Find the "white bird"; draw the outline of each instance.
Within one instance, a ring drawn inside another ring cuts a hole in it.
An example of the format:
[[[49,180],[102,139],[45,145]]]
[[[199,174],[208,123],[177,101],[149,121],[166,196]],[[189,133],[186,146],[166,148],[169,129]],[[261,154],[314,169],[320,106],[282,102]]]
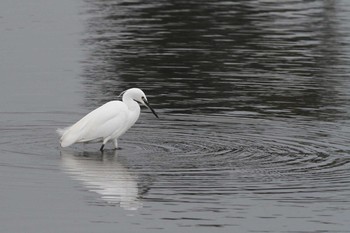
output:
[[[66,128],[57,130],[58,134],[61,136],[60,141],[62,147],[67,147],[75,143],[98,141],[103,141],[100,150],[102,152],[106,143],[113,140],[114,148],[118,149],[118,138],[124,134],[127,130],[133,126],[138,119],[140,114],[140,104],[141,104],[149,108],[156,117],[159,118],[148,102],[146,96],[142,90],[138,88],[132,88],[122,92],[122,101],[110,101],[94,110],[89,113],[73,125]]]

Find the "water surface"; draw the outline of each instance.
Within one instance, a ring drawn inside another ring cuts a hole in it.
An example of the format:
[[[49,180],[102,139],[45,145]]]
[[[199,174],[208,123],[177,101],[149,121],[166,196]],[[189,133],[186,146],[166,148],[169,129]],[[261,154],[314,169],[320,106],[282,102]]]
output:
[[[5,232],[111,232],[117,229],[121,232],[286,232],[347,232],[350,227],[348,220],[350,216],[349,78],[350,52],[349,16],[350,4],[346,1],[219,1],[122,1],[49,1],[37,0],[30,4],[20,4],[21,0],[0,2],[1,55],[0,124],[1,133],[0,146],[1,199],[0,229]],[[121,150],[99,153],[99,144],[77,145],[67,149],[60,149],[54,129],[71,124],[89,111],[109,100],[115,99],[123,89],[136,86],[142,88],[161,119],[157,119],[145,108],[139,121],[120,141]]]

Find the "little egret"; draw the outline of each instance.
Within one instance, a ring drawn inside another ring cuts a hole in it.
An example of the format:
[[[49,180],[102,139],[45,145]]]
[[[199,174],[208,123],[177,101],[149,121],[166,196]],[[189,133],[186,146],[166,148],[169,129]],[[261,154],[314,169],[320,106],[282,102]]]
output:
[[[138,119],[140,114],[140,104],[144,105],[151,110],[154,115],[159,118],[157,114],[149,104],[147,100],[146,96],[142,90],[137,88],[132,88],[122,92],[122,101],[110,101],[94,110],[89,113],[73,125],[66,128],[57,130],[58,134],[61,136],[60,141],[62,147],[67,147],[75,143],[83,142],[103,141],[100,150],[102,152],[106,143],[113,140],[114,148],[118,149],[118,138],[126,132],[129,128],[133,126]]]

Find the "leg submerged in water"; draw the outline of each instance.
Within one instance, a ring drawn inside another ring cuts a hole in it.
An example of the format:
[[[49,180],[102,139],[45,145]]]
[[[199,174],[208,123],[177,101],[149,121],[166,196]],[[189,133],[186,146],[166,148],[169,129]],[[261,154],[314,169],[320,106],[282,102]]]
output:
[[[114,149],[118,149],[118,140],[116,139],[113,140]]]
[[[104,148],[104,144],[102,144],[101,148],[100,146],[100,151],[103,152]]]

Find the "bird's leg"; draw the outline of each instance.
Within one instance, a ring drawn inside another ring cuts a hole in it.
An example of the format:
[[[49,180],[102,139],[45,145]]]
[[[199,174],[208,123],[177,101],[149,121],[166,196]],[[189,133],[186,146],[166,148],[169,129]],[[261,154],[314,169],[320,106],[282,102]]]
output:
[[[120,149],[118,147],[118,143],[117,139],[115,139],[113,140],[114,148],[115,150]]]
[[[102,144],[101,148],[100,146],[100,151],[103,152],[104,148],[104,144]]]

